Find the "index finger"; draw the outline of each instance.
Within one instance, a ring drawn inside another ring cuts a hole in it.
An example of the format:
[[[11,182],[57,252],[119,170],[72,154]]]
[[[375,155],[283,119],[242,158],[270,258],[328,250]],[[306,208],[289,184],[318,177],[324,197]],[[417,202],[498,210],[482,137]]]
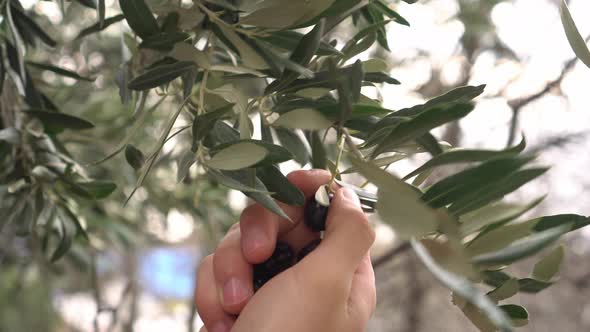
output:
[[[272,255],[277,239],[280,235],[284,234],[292,230],[300,223],[303,218],[304,211],[302,206],[290,206],[279,202],[279,204],[284,211],[291,219],[291,221],[284,219],[269,211],[260,204],[255,204],[248,207],[244,210],[240,218],[240,228],[242,236],[242,249],[245,259],[253,264],[262,262]],[[300,170],[290,173],[287,177],[290,182],[302,191],[306,199],[314,195],[319,187],[329,182],[331,176],[329,172],[324,170]]]

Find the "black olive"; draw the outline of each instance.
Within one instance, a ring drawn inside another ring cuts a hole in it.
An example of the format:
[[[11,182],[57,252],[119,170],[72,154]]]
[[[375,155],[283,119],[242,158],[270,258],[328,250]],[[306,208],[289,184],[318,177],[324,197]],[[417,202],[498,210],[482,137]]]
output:
[[[275,249],[271,257],[262,263],[254,265],[253,272],[253,281],[254,291],[258,290],[261,287],[269,280],[290,267],[294,264],[294,252],[290,246],[287,243],[278,241],[276,245]]]
[[[238,12],[232,11],[227,11],[219,17],[225,22],[229,24],[237,24],[239,21],[239,16]]]
[[[301,261],[301,260],[314,250],[321,242],[321,239],[315,239],[309,243],[304,247],[300,250],[297,256],[297,262]]]
[[[205,7],[214,12],[218,13],[223,12],[220,16],[220,19],[229,24],[237,24],[239,21],[239,12],[229,10],[221,6],[215,4],[209,3],[205,3]],[[210,21],[208,16],[206,15],[202,25],[202,29],[206,29],[210,28]]]
[[[319,232],[320,231],[324,231],[326,228],[326,221],[329,207],[321,205],[316,200],[313,196],[307,203],[305,207],[304,214],[304,222],[311,230]],[[333,195],[330,193],[330,202],[332,199]]]

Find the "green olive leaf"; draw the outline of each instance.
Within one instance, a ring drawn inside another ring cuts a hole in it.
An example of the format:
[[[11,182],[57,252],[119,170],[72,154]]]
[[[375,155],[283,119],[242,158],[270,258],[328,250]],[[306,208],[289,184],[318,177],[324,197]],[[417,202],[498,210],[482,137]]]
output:
[[[249,167],[258,163],[264,159],[268,155],[268,151],[262,146],[249,142],[238,142],[227,147],[215,153],[207,163],[207,166],[222,170],[237,170]]]
[[[150,9],[147,5],[144,0],[119,0],[119,4],[124,16],[132,30],[142,39],[146,39],[159,33],[160,29],[157,22]]]
[[[562,23],[568,40],[573,50],[576,55],[584,64],[590,68],[590,51],[586,43],[578,30],[569,10],[566,0],[561,0],[560,11]]]
[[[532,274],[532,278],[543,281],[550,281],[557,273],[563,260],[565,250],[563,246],[559,246],[550,253],[535,264]]]

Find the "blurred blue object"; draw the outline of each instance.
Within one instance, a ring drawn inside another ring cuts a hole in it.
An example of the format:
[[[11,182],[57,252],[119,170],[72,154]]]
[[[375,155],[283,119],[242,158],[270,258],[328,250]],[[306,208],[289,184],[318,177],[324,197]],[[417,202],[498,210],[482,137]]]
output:
[[[193,293],[195,282],[197,265],[202,257],[200,249],[192,247],[158,247],[147,249],[139,258],[139,280],[143,288],[147,291],[157,296],[175,299],[183,300],[191,298]]]

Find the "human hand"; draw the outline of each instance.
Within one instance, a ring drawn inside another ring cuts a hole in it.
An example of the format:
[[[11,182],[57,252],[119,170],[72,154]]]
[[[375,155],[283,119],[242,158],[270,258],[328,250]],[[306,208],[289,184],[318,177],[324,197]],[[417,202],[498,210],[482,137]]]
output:
[[[368,252],[374,240],[374,233],[362,210],[357,196],[352,190],[342,188],[337,190],[330,206],[324,239],[315,250],[298,263],[270,280],[254,294],[252,279],[252,266],[268,259],[273,253],[277,240],[288,242],[296,252],[315,239],[319,238],[319,233],[310,231],[303,223],[303,207],[281,205],[293,222],[278,217],[258,204],[251,205],[243,211],[239,222],[230,229],[213,254],[206,257],[199,267],[196,293],[197,309],[205,325],[202,331],[216,332],[315,331],[334,331],[355,332],[364,330],[375,307],[376,298],[374,276]],[[316,193],[318,188],[328,182],[330,177],[329,172],[315,170],[292,172],[287,178],[309,198]]]

